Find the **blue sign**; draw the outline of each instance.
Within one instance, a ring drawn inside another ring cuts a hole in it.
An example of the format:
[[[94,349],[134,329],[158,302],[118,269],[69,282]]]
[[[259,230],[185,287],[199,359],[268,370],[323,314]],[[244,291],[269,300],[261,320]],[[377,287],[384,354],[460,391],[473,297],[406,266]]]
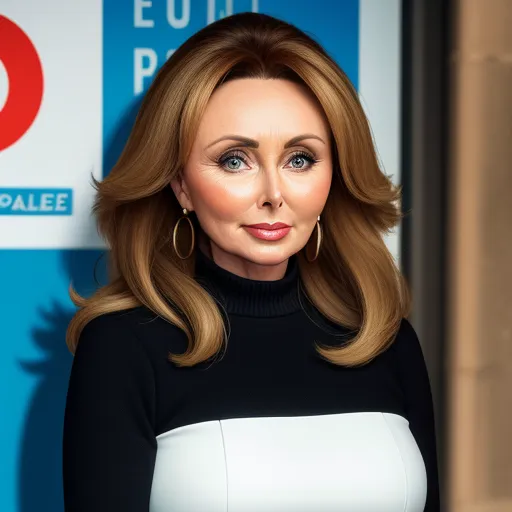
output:
[[[68,188],[0,188],[0,215],[72,215],[72,210],[73,190]]]

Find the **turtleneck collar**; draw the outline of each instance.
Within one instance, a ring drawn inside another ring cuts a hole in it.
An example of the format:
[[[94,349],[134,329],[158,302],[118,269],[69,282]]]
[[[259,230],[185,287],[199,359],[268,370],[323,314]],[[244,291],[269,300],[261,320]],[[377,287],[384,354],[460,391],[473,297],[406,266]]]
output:
[[[239,276],[221,267],[201,250],[197,247],[195,251],[196,256],[195,267],[195,279],[217,299],[223,306],[228,314],[257,317],[266,317],[279,316],[292,313],[301,310],[301,305],[299,298],[299,271],[296,254],[289,258],[286,272],[284,277],[278,280],[268,281],[255,280]]]

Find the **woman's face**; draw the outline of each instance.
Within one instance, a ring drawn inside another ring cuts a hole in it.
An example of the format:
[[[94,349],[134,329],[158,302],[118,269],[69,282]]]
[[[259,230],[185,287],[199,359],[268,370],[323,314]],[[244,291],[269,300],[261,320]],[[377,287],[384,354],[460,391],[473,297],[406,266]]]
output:
[[[288,258],[302,249],[306,244],[325,205],[331,184],[332,168],[329,125],[317,101],[306,88],[286,80],[248,79],[237,79],[223,84],[212,95],[200,124],[189,159],[185,165],[182,181],[174,180],[171,184],[181,206],[196,213],[200,224],[210,240],[211,257],[221,266],[241,276],[264,280],[280,279],[285,272]],[[289,229],[278,234],[246,228],[252,224],[278,222],[288,225]]]

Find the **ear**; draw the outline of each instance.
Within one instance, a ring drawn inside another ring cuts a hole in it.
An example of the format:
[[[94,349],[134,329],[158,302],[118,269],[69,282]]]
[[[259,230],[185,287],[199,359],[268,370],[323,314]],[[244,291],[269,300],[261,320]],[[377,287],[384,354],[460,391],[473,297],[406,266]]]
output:
[[[181,172],[175,177],[171,180],[170,184],[172,188],[177,199],[181,206],[181,208],[185,208],[189,211],[193,211],[194,209],[193,205],[188,189],[187,185],[185,181]]]

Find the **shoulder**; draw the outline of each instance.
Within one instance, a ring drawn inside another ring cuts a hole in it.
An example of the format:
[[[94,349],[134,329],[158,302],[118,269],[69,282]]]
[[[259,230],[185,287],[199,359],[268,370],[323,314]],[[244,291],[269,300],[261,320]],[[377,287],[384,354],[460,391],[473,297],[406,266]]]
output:
[[[146,322],[153,321],[157,317],[146,307],[141,306],[134,308],[102,314],[93,318],[85,325],[80,334],[75,356],[88,357],[96,356],[113,357],[117,354],[125,360],[130,357],[140,357],[144,355],[145,335],[139,328]]]
[[[81,343],[86,340],[89,344],[95,340],[104,340],[110,344],[114,344],[125,337],[134,338],[135,334],[133,327],[133,317],[138,314],[138,308],[133,309],[118,311],[98,315],[87,322],[82,330],[79,339]]]
[[[124,351],[123,358],[140,357],[145,355],[151,360],[157,357],[165,356],[170,351],[181,351],[185,349],[187,340],[185,333],[177,327],[161,318],[144,305],[127,310],[123,310],[100,315],[94,318],[87,323],[80,334],[79,341],[75,356],[84,351],[99,353],[110,355],[120,351]]]
[[[92,336],[117,340],[122,334],[127,335],[132,338],[140,337],[144,337],[145,333],[145,327],[151,324],[158,330],[165,329],[167,325],[171,328],[177,328],[165,321],[147,307],[143,306],[102,314],[93,318],[87,323],[82,331],[80,338],[88,338]]]
[[[420,341],[416,332],[410,321],[406,318],[402,318],[399,328],[391,346],[391,350],[399,355],[404,356],[420,352],[422,352]]]
[[[426,368],[425,360],[422,347],[416,331],[411,323],[408,319],[402,318],[399,328],[393,341],[388,350],[388,355],[391,359],[394,366],[398,368],[400,372],[412,372],[419,371],[420,373],[425,372]]]
[[[93,318],[86,323],[80,334],[78,344],[75,353],[75,359],[79,358],[90,358],[98,356],[108,356],[112,354],[124,354],[125,358],[131,355],[140,354],[140,342],[133,327],[131,316],[132,316],[135,310],[125,310],[102,314]]]

